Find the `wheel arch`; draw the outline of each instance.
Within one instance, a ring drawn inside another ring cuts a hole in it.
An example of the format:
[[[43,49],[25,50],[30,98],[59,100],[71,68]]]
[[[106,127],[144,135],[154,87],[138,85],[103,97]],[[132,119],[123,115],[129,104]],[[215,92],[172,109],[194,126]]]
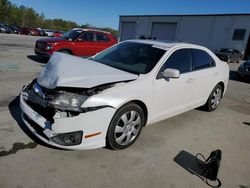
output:
[[[222,94],[224,94],[225,89],[225,85],[224,82],[220,81],[217,85],[221,85],[222,89]],[[223,95],[221,96],[223,97]]]
[[[146,125],[148,118],[148,110],[146,104],[140,100],[131,100],[129,101],[128,101],[120,106],[119,106],[118,110],[119,109],[124,106],[128,104],[129,103],[134,103],[138,105],[143,111],[145,118],[144,127]]]
[[[57,50],[58,52],[67,51],[72,55],[74,55],[71,49],[67,48],[64,48]]]

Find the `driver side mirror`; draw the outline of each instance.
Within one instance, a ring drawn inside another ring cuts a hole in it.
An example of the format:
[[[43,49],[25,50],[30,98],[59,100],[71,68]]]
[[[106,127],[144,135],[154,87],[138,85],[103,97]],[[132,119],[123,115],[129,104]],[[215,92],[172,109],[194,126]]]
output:
[[[168,69],[166,69],[161,73],[164,78],[179,78],[180,74],[180,71],[176,69],[166,68]]]

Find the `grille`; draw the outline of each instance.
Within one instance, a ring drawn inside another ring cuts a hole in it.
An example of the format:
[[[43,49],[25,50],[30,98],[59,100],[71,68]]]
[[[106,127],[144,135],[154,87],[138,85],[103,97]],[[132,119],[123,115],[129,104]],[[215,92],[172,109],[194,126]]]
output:
[[[46,139],[48,139],[47,136],[43,133],[44,129],[32,120],[24,113],[23,116],[24,120],[28,122],[31,127],[41,136]]]
[[[29,101],[26,101],[29,106],[35,111],[43,117],[48,121],[51,121],[49,122],[54,123],[54,121],[53,117],[55,114],[55,110],[51,108],[47,107],[45,108],[39,105]]]
[[[38,113],[48,121],[54,123],[54,121],[53,117],[55,114],[55,110],[53,108],[49,107],[48,106],[49,99],[47,97],[51,96],[49,95],[45,97],[47,98],[44,99],[37,95],[32,88],[33,83],[31,83],[28,87],[24,88],[26,89],[23,91],[28,93],[28,100],[26,100],[26,102],[32,109]]]
[[[37,42],[36,44],[36,48],[41,50],[45,50],[46,44],[41,42]]]

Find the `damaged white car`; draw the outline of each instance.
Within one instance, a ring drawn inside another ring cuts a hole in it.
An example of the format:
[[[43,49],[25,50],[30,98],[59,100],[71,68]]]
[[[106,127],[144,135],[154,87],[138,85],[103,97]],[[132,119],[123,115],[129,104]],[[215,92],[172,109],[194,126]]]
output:
[[[23,120],[33,134],[46,143],[63,149],[91,149],[107,146],[113,149],[125,149],[135,142],[144,126],[154,123],[203,105],[209,111],[216,110],[227,87],[229,75],[228,64],[220,60],[209,50],[201,46],[183,43],[168,43],[146,40],[130,40],[118,44],[88,59],[84,59],[61,53],[54,53],[49,62],[37,78],[22,89],[20,96],[20,102]]]

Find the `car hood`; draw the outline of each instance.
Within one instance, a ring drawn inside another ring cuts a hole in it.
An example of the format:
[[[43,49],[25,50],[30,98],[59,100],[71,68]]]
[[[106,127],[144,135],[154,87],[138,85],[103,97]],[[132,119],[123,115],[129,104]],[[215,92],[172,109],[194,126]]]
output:
[[[49,43],[54,43],[62,41],[67,41],[67,40],[60,37],[55,37],[51,38],[50,37],[46,38],[42,38],[37,40],[38,42]]]
[[[133,80],[138,78],[138,75],[129,73],[94,61],[89,60],[74,56],[62,53],[56,52],[50,58],[49,62],[39,75],[37,80],[40,85],[49,89],[53,89],[57,87],[66,87],[87,88],[91,88],[100,85],[108,83],[113,83],[117,82]]]

